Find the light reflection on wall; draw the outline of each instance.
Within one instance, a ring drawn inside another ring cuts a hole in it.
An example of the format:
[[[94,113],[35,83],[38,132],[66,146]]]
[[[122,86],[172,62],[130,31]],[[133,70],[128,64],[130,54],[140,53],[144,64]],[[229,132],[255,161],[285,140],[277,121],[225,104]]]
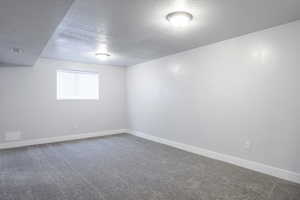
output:
[[[252,52],[252,56],[254,59],[262,64],[266,64],[268,61],[270,57],[270,49],[265,47],[261,48],[263,47],[256,49]]]
[[[184,75],[184,70],[183,66],[182,66],[178,64],[174,65],[172,65],[169,67],[168,68],[173,78],[177,79],[177,80],[185,78],[183,77]]]

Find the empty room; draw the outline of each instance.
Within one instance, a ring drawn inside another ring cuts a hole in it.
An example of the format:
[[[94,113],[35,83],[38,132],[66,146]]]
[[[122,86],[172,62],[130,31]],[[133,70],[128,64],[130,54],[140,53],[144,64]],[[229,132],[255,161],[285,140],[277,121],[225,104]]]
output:
[[[300,0],[0,0],[0,200],[300,200]]]

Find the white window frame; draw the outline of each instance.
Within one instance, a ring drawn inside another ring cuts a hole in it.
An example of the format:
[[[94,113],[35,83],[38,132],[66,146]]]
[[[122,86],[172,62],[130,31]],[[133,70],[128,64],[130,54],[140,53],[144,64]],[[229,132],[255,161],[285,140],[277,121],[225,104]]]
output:
[[[82,100],[87,101],[96,101],[100,99],[100,83],[99,74],[98,72],[90,71],[73,70],[65,69],[58,69],[60,70],[56,70],[56,100],[61,101],[67,100],[78,101]],[[60,81],[58,76],[59,72],[73,73],[86,74],[92,74],[97,76],[98,83],[97,88],[97,97],[95,98],[87,98],[83,97],[75,96],[71,98],[66,98],[61,96],[59,89],[59,85],[60,85],[59,81]]]

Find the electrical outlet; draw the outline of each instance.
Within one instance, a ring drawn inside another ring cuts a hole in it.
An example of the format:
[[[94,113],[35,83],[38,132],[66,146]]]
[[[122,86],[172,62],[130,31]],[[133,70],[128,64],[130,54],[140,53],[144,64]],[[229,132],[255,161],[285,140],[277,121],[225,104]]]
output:
[[[250,151],[252,146],[252,142],[250,140],[246,140],[248,141],[245,141],[244,145],[244,149],[247,151]]]
[[[5,135],[5,141],[9,141],[20,140],[22,136],[22,133],[19,131],[12,131],[10,132],[6,132]]]

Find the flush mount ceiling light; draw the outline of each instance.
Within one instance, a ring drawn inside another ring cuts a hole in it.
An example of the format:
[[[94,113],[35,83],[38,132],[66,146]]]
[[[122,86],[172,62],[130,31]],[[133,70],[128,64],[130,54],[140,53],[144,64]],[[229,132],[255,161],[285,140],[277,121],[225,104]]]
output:
[[[193,15],[187,12],[183,11],[178,11],[170,13],[166,16],[166,18],[173,26],[178,27],[183,27],[188,25],[193,19]]]
[[[108,53],[96,53],[95,55],[101,60],[107,60],[110,56],[110,54]]]

